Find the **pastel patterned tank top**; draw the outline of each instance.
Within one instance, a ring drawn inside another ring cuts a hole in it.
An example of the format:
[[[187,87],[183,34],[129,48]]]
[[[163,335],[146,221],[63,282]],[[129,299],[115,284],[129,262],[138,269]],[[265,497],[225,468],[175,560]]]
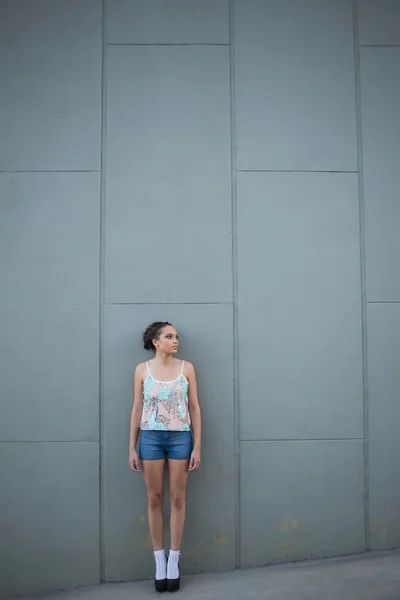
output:
[[[186,431],[190,431],[191,427],[188,405],[188,389],[189,385],[187,379],[183,376],[184,361],[182,361],[181,371],[178,377],[173,381],[163,382],[157,380],[152,376],[148,362],[146,364],[148,373],[143,385],[143,408],[140,427],[141,430]]]

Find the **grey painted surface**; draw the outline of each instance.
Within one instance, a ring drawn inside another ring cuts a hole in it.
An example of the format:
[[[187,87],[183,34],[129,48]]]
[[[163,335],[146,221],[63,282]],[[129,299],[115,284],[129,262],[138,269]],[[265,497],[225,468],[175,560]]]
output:
[[[153,559],[149,540],[145,486],[141,475],[131,473],[128,466],[129,420],[133,398],[133,376],[135,365],[143,360],[148,360],[153,356],[141,348],[141,333],[152,320],[169,320],[176,326],[181,337],[181,357],[191,361],[196,367],[204,431],[203,438],[202,467],[197,473],[190,474],[187,505],[187,524],[182,552],[182,569],[187,573],[234,568],[234,472],[232,334],[232,307],[228,305],[172,305],[132,306],[108,306],[106,313],[106,333],[105,476],[103,483],[105,494],[105,550],[106,580],[129,580],[153,575]],[[164,530],[170,530],[168,520]]]
[[[108,43],[127,44],[131,43],[150,44],[229,44],[229,37],[228,0],[106,0],[107,38]]]
[[[100,168],[101,140],[100,119],[101,97],[101,37],[102,33],[101,0],[67,0],[2,0],[0,8],[0,54],[2,58],[0,65],[1,94],[0,99],[0,170],[16,171],[47,170],[92,170]]]
[[[365,546],[364,532],[363,445],[362,440],[338,441],[264,442],[241,442],[241,490],[242,567],[362,551]]]
[[[62,443],[0,443],[0,520],[1,538],[0,551],[1,573],[0,590],[2,599],[8,598],[11,592],[27,592],[94,583],[99,582],[99,552],[98,443]]]
[[[368,309],[368,332],[369,336],[368,353],[368,381],[370,433],[370,455],[369,459],[371,535],[371,545],[373,549],[388,549],[400,546],[400,484],[398,476],[398,458],[400,454],[400,440],[398,430],[400,419],[399,391],[400,387],[399,357],[400,351],[400,304],[369,304]]]
[[[0,257],[2,288],[0,296],[0,371],[2,415],[0,422],[0,441],[45,441],[87,440],[98,440],[99,320],[99,173],[2,173],[0,177],[1,216],[0,223]]]
[[[400,150],[400,80],[399,76],[400,62],[400,48],[361,48],[361,81],[363,152],[363,168],[365,211],[367,287],[367,301],[400,301],[400,279],[399,275],[400,253],[400,204],[399,200],[400,178],[399,160]]]
[[[343,558],[324,559],[284,565],[275,565],[262,568],[239,570],[228,574],[216,573],[191,576],[182,578],[179,598],[183,600],[243,600],[258,600],[262,599],[275,600],[336,600],[397,600],[400,586],[400,552],[359,555]],[[136,597],[145,600],[155,597],[154,588],[148,580],[139,582],[102,585],[44,595],[35,600],[76,600],[77,596],[82,600],[131,600]],[[19,600],[32,600],[28,596]]]
[[[45,172],[0,175],[1,242],[0,359],[2,500],[1,583],[6,593],[152,575],[144,482],[128,470],[127,458],[133,367],[143,356],[139,336],[150,319],[170,317],[182,332],[183,354],[197,365],[204,422],[203,467],[189,480],[188,515],[181,564],[184,573],[369,549],[369,520],[372,548],[399,546],[399,487],[393,479],[398,451],[397,421],[399,306],[398,190],[399,48],[361,48],[361,89],[355,94],[359,73],[353,26],[364,44],[398,44],[395,3],[359,1],[354,24],[352,0],[169,2],[106,2],[102,24],[100,1],[6,1],[1,4],[0,170]],[[308,173],[231,173],[232,167],[249,170],[312,171]],[[101,307],[102,396],[99,400],[99,303]],[[103,173],[50,174],[46,171],[99,170],[102,155]],[[234,469],[240,424],[242,469]],[[103,80],[103,148],[100,118],[101,76]],[[98,414],[101,418],[101,467],[99,476]],[[106,44],[102,74],[101,38],[103,24]],[[356,171],[362,162],[362,173],[317,173],[313,171]]]
[[[231,257],[231,201],[229,109],[229,72],[228,49],[223,47],[108,47],[107,153],[106,302],[218,302],[230,300],[232,293]]]
[[[354,64],[354,48],[351,0],[322,1],[318,0],[280,0],[233,0],[235,9],[235,68],[236,80],[237,156],[238,168],[244,170],[303,170],[352,171],[357,169]]]
[[[359,30],[359,40],[361,45],[369,45],[373,46],[380,45],[400,45],[400,2],[397,0],[358,0]]]
[[[357,176],[351,174],[291,173],[240,173],[238,179],[238,249],[240,376],[240,439],[346,438],[362,436],[362,361],[359,226]]]

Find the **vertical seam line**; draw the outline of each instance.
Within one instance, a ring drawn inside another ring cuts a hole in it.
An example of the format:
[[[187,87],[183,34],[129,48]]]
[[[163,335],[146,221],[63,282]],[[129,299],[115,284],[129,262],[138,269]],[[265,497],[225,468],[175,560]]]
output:
[[[240,494],[241,485],[240,480],[240,414],[239,409],[240,405],[239,390],[239,344],[238,321],[238,265],[237,260],[238,256],[237,233],[237,172],[236,139],[235,92],[234,20],[233,0],[229,0],[229,64],[230,86],[230,130],[231,162],[231,208],[232,230],[232,285],[233,307],[233,385],[234,407],[234,485],[235,543],[235,568],[241,568],[241,527]]]
[[[101,164],[100,187],[100,265],[99,298],[99,509],[100,546],[99,550],[100,560],[100,582],[104,583],[106,579],[106,562],[105,558],[106,550],[106,498],[105,447],[106,428],[105,411],[105,360],[104,356],[105,316],[105,219],[106,172],[105,167],[106,143],[106,62],[107,58],[106,33],[106,1],[102,0],[102,76],[101,99]]]
[[[369,413],[368,390],[368,357],[367,334],[367,304],[366,281],[366,251],[365,228],[365,210],[363,176],[362,118],[361,105],[361,85],[358,16],[358,0],[354,0],[353,7],[354,49],[355,75],[355,88],[357,135],[358,177],[359,219],[360,254],[361,298],[362,354],[363,411],[363,432],[364,492],[364,512],[365,546],[366,551],[371,549],[370,516],[370,492],[369,469]]]

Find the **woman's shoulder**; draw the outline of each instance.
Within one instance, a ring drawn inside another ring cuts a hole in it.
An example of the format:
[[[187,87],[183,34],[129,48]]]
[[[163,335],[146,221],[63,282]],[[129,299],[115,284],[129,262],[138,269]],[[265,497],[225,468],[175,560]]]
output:
[[[146,362],[142,362],[138,364],[137,365],[135,368],[135,375],[143,375],[147,370]]]
[[[195,369],[193,363],[189,361],[185,360],[183,360],[183,373],[187,375],[191,374],[195,372]]]

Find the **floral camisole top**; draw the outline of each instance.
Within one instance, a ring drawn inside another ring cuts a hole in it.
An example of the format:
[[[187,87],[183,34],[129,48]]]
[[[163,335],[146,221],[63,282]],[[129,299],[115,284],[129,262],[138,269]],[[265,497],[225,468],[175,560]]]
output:
[[[185,376],[183,374],[184,362],[183,360],[180,375],[175,380],[166,382],[158,381],[152,376],[148,362],[146,362],[147,370],[147,376],[144,382],[143,389],[143,408],[140,426],[141,430],[184,431],[191,431],[191,425],[188,404],[188,389],[189,385]]]

